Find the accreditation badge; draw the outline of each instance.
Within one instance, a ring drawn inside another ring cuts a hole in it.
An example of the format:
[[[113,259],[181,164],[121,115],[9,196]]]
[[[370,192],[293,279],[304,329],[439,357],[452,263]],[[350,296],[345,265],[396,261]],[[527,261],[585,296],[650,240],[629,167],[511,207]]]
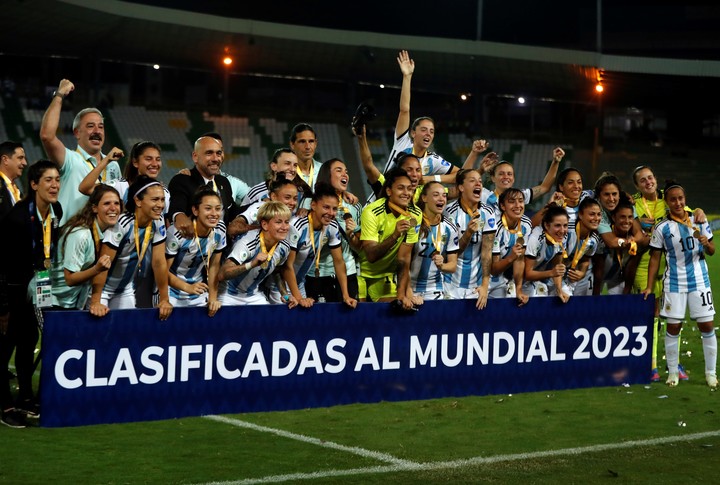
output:
[[[52,306],[52,289],[50,277],[50,273],[47,269],[42,271],[36,271],[35,276],[35,304],[37,308],[47,308]]]

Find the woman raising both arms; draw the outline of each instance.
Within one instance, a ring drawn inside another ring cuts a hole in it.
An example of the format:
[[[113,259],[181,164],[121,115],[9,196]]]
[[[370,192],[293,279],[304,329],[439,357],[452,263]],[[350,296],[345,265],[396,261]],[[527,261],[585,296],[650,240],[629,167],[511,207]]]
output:
[[[502,211],[499,207],[499,199],[502,193],[513,186],[515,182],[514,167],[510,162],[504,161],[500,161],[488,170],[492,182],[494,186],[493,192],[484,187],[481,199],[483,203],[492,207],[495,211],[497,217],[499,217]],[[533,201],[549,192],[552,188],[557,175],[559,166],[565,154],[561,147],[556,147],[553,151],[552,160],[542,183],[531,188],[520,189],[524,199],[524,205],[528,205]]]

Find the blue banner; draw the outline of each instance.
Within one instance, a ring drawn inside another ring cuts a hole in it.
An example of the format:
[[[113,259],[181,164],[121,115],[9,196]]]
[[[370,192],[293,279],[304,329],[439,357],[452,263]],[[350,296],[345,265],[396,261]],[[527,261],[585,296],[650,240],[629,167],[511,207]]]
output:
[[[113,310],[103,319],[92,318],[87,312],[48,312],[45,319],[41,384],[42,426],[65,426],[163,419],[195,415],[296,409],[362,402],[394,401],[641,383],[649,382],[654,301],[632,296],[574,297],[564,306],[558,298],[533,298],[526,306],[518,308],[513,299],[490,300],[487,308],[478,312],[472,300],[426,302],[418,312],[398,314],[387,304],[362,303],[354,310],[339,304],[319,304],[310,309],[288,309],[282,306],[224,307],[211,319],[202,308],[176,308],[168,321],[159,322],[156,310]]]

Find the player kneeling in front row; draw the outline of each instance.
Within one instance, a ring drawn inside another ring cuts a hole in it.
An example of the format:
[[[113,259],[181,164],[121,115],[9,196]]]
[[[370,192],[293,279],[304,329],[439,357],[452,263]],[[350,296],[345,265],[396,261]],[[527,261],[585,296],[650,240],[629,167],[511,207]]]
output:
[[[679,382],[678,368],[679,354],[678,346],[682,320],[685,315],[686,307],[689,307],[690,317],[695,320],[702,334],[706,381],[711,388],[716,388],[718,384],[716,373],[717,343],[713,322],[714,311],[709,276],[705,256],[715,254],[712,231],[707,223],[696,225],[693,216],[685,211],[685,189],[674,181],[668,181],[664,191],[664,197],[669,209],[669,215],[655,226],[650,243],[651,255],[649,265],[647,286],[643,292],[646,298],[652,291],[657,270],[660,260],[660,253],[664,251],[667,267],[663,281],[663,298],[659,314],[667,319],[667,331],[665,339],[666,354],[669,374],[666,384],[674,388]]]

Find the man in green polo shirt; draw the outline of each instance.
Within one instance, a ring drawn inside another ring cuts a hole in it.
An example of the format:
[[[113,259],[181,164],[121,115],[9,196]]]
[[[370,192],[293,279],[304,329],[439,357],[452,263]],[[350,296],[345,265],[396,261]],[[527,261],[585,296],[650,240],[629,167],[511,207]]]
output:
[[[63,99],[74,90],[74,83],[64,78],[51,98],[50,104],[43,117],[40,129],[40,137],[44,148],[50,160],[57,164],[61,179],[61,187],[58,199],[63,209],[63,219],[59,222],[63,224],[80,210],[88,200],[88,196],[81,194],[78,190],[79,185],[104,157],[101,150],[105,140],[104,119],[102,114],[97,108],[86,108],[78,112],[73,122],[73,133],[78,142],[76,150],[68,149],[57,136]],[[111,161],[100,175],[98,182],[108,182],[121,178],[120,166],[116,161]]]

